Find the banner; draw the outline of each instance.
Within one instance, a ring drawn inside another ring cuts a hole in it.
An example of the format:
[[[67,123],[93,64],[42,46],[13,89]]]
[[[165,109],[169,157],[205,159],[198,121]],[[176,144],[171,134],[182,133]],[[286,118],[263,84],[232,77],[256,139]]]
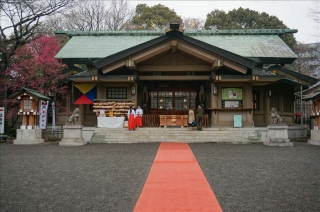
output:
[[[72,85],[72,90],[73,96],[72,94],[73,100],[73,104],[93,104],[93,100],[96,99],[97,88],[96,84],[84,84],[76,83]]]
[[[39,125],[40,129],[46,129],[47,117],[47,113],[49,101],[45,101],[41,100],[39,101],[40,105],[40,112]]]
[[[55,105],[53,101],[52,104],[52,129],[55,129]]]
[[[0,134],[3,134],[4,132],[5,118],[5,108],[4,107],[0,107]]]

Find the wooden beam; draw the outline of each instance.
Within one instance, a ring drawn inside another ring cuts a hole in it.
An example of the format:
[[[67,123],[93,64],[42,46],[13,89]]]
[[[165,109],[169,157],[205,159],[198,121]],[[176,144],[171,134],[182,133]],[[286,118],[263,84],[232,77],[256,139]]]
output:
[[[228,67],[241,73],[246,74],[247,72],[247,68],[239,65],[230,61],[224,61],[224,65]]]
[[[178,47],[178,49],[187,53],[195,56],[199,58],[212,64],[216,63],[214,62],[219,60],[224,63],[222,64],[241,73],[246,74],[247,72],[247,68],[243,66],[237,64],[230,61],[222,60],[222,58],[220,58],[204,51],[199,50],[192,46],[187,44],[182,43],[184,42],[179,42]],[[217,62],[217,66],[219,62]],[[214,65],[213,66],[214,68]]]
[[[126,67],[131,70],[136,71],[137,69],[135,62],[132,60],[126,60],[125,64],[126,62]]]
[[[210,54],[199,50],[191,46],[185,45],[181,43],[179,43],[177,48],[180,50],[192,55],[201,59],[205,61],[211,63],[215,63],[213,62],[219,58],[217,58]]]
[[[171,65],[176,66],[177,64],[177,53],[176,52],[172,52],[171,63]]]
[[[172,47],[170,42],[166,42],[156,47],[150,49],[134,56],[126,60],[131,60],[135,62],[135,64],[148,59],[156,55],[169,50]],[[126,65],[126,61],[122,60],[109,66],[107,66],[103,68],[102,69],[103,74],[105,74],[113,70],[121,67]]]
[[[223,67],[224,61],[222,60],[215,60],[214,63],[213,63],[211,68],[213,72],[214,71],[217,70]]]
[[[196,71],[194,72],[201,71],[211,71],[211,69],[210,65],[180,65],[176,66],[170,65],[138,65],[137,69],[138,71],[149,72],[159,72],[178,71]]]
[[[172,51],[174,54],[177,50],[177,43],[179,43],[175,40],[172,40],[171,43],[172,47]]]
[[[149,49],[141,53],[136,55],[129,59],[136,61],[134,62],[137,64],[141,62],[157,55],[163,52],[170,50],[172,47],[171,43],[170,42],[166,42],[160,45]]]
[[[172,80],[179,81],[186,80],[190,81],[203,80],[209,80],[210,76],[139,76],[139,79],[142,80]]]
[[[125,66],[125,61],[121,61],[121,62],[116,63],[110,66],[105,67],[102,69],[102,73],[105,74],[109,72],[114,70],[123,66]]]

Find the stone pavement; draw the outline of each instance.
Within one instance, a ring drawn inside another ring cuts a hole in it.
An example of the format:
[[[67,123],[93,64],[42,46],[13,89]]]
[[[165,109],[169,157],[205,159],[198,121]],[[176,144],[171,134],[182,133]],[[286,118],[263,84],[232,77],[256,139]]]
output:
[[[57,142],[29,146],[0,143],[0,211],[36,211],[102,211],[123,212],[132,211],[145,183],[160,143],[118,144],[90,144],[79,147],[60,147]],[[243,211],[320,211],[320,147],[303,142],[294,142],[294,147],[270,147],[260,144],[239,145],[216,143],[188,144],[196,158],[224,212]]]

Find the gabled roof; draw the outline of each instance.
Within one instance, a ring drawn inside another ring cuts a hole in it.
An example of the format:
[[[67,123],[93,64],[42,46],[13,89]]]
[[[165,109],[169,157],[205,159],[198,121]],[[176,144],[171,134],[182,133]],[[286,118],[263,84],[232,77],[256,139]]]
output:
[[[171,30],[164,35],[146,42],[138,45],[117,53],[95,62],[96,67],[99,69],[123,59],[151,47],[173,38],[178,38],[188,43],[196,46],[219,56],[220,57],[230,60],[241,65],[250,69],[254,69],[254,61],[220,48],[211,45],[195,39],[185,35],[178,30]]]
[[[318,90],[310,94],[306,95],[302,98],[302,100],[307,101],[311,100],[315,100],[319,98],[320,98],[320,90]]]
[[[285,44],[279,36],[286,33],[294,33],[298,30],[280,29],[254,29],[250,30],[186,30],[183,32],[185,36],[201,41],[208,44],[245,57],[250,58],[255,61],[261,63],[292,63],[297,57],[295,53]],[[165,35],[165,31],[102,31],[82,32],[68,31],[62,32],[60,31],[55,34],[67,34],[72,37],[64,47],[60,50],[55,58],[68,59],[73,62],[80,58],[92,61],[110,56],[127,49]],[[79,63],[84,61],[79,60]]]
[[[290,70],[278,65],[275,65],[268,67],[267,70],[272,72],[274,70],[279,70],[283,72],[296,77],[305,81],[309,82],[310,84],[314,84],[318,82],[319,80],[317,79],[303,74]]]
[[[27,88],[21,88],[21,90],[14,93],[7,98],[11,99],[14,98],[20,94],[22,93],[26,93],[33,97],[34,97],[40,100],[47,100],[47,101],[51,100],[50,98],[42,94],[37,91]]]
[[[129,48],[140,44],[160,36],[73,36],[61,50],[56,54],[55,58],[67,59],[72,58],[96,59],[100,59],[111,55]]]
[[[196,39],[215,46],[225,49],[229,51],[247,58],[250,58],[257,62],[262,63],[279,63],[289,64],[293,62],[297,57],[297,56],[284,42],[279,36],[273,35],[226,35],[220,36],[214,35],[216,36],[197,36],[191,37]]]

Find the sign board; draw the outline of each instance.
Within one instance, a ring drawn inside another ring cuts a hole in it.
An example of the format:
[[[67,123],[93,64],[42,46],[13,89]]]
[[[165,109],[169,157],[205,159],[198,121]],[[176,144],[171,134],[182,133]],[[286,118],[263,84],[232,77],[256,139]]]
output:
[[[222,91],[222,100],[242,100],[242,89],[240,88],[223,88]]]
[[[52,129],[55,129],[55,124],[56,126],[55,119],[55,105],[53,101],[52,103]]]
[[[43,101],[41,100],[39,101],[40,105],[40,111],[39,124],[39,128],[42,129],[46,129],[47,117],[47,113],[49,102],[50,101]]]
[[[234,115],[234,127],[242,127],[242,115]]]
[[[0,134],[3,134],[4,132],[5,118],[5,108],[4,107],[0,107]]]
[[[225,108],[238,108],[239,106],[239,101],[225,101]]]

